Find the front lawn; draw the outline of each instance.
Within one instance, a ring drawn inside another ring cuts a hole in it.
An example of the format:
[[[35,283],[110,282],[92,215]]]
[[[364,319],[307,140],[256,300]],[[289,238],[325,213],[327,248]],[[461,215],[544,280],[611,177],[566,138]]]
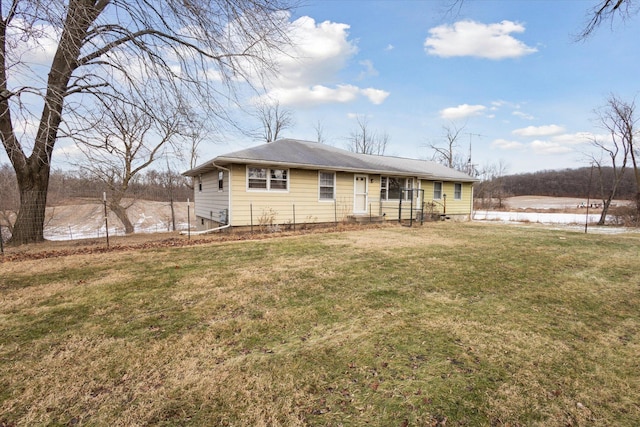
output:
[[[293,426],[297,425],[472,426],[483,425],[538,426],[637,426],[640,420],[640,235],[602,235],[491,224],[429,223],[420,228],[389,227],[252,241],[226,242],[179,248],[147,249],[0,263],[0,426],[45,425],[122,425]]]

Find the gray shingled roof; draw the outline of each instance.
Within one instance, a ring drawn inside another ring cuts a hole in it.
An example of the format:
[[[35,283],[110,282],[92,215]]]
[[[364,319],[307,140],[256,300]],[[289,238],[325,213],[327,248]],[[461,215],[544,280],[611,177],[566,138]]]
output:
[[[303,169],[316,169],[362,173],[387,174],[397,176],[412,176],[428,179],[470,182],[478,180],[466,174],[449,168],[432,161],[395,157],[359,154],[327,145],[306,141],[290,139],[282,139],[277,141],[238,151],[219,156],[190,170],[183,173],[187,176],[196,176],[216,169],[216,166],[227,166],[231,164],[247,164],[281,166]]]

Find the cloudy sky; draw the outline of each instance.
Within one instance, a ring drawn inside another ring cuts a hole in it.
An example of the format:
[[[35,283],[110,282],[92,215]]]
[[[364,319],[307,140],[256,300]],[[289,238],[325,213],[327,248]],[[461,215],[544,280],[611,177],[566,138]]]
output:
[[[428,159],[434,154],[428,146],[445,144],[447,127],[461,129],[457,149],[466,158],[471,145],[472,161],[480,169],[487,165],[502,162],[510,173],[586,166],[590,137],[604,133],[597,123],[594,110],[603,105],[612,93],[626,100],[632,101],[640,92],[639,65],[640,15],[629,21],[606,22],[586,41],[578,42],[575,37],[585,25],[588,11],[601,0],[465,0],[461,8],[452,11],[447,8],[454,0],[305,0],[285,24],[296,49],[280,57],[280,73],[267,84],[267,96],[292,113],[295,123],[282,136],[315,141],[320,125],[326,143],[342,148],[347,146],[349,137],[357,128],[357,118],[366,119],[370,131],[389,135],[387,155]],[[259,144],[259,140],[237,135],[213,135],[200,145],[200,160]],[[69,148],[61,141],[54,152],[54,167],[60,167]],[[242,117],[240,125],[246,129],[260,126],[255,118]],[[6,155],[2,149],[0,162],[7,162]]]
[[[390,141],[386,154],[417,158],[430,158],[434,152],[427,146],[446,142],[445,126],[463,128],[459,140],[460,150],[466,157],[471,143],[473,163],[479,166],[503,160],[510,173],[585,166],[589,135],[603,133],[596,123],[594,110],[604,104],[611,92],[631,101],[640,89],[638,76],[640,28],[637,21],[604,23],[593,36],[583,42],[576,41],[576,36],[585,25],[588,9],[599,2],[592,0],[467,0],[459,11],[447,12],[447,0],[412,1],[318,0],[308,2],[291,17],[293,38],[298,41],[298,59],[283,62],[280,78],[271,83],[269,93],[294,114],[295,126],[284,133],[288,137],[316,140],[316,125],[321,124],[327,143],[343,148],[356,126],[356,116],[366,117],[370,130],[388,133]],[[205,158],[257,143],[248,141],[208,146],[203,154]]]

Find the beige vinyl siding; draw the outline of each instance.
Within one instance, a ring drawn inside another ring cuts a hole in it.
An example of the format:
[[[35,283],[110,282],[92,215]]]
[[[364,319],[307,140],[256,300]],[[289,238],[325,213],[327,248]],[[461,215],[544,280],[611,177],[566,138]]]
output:
[[[198,225],[200,225],[200,218],[211,221],[216,222],[220,222],[220,211],[227,209],[229,204],[229,188],[228,184],[229,178],[228,172],[224,170],[223,187],[223,191],[219,191],[218,184],[218,170],[202,175],[202,191],[198,191],[198,178],[196,178],[196,185],[194,190],[195,208],[195,214],[198,219]]]
[[[335,200],[319,200],[319,170],[289,169],[289,191],[248,190],[247,185],[246,165],[232,165],[232,194],[231,225],[238,226],[259,225],[266,222],[280,225],[293,224],[295,206],[295,224],[343,221],[353,212],[354,184],[354,173],[335,172]],[[369,195],[374,195],[369,201],[373,207],[375,216],[378,208],[379,188],[379,178],[375,183],[369,183]]]
[[[460,200],[456,200],[454,196],[455,186],[455,182],[442,181],[438,181],[442,183],[442,194],[446,196],[446,215],[471,215],[472,183],[464,182],[462,183],[462,196]],[[422,180],[422,187],[425,191],[425,203],[434,202],[434,213],[444,213],[445,207],[445,199],[444,197],[434,200],[433,197],[434,188],[433,181],[426,181]]]

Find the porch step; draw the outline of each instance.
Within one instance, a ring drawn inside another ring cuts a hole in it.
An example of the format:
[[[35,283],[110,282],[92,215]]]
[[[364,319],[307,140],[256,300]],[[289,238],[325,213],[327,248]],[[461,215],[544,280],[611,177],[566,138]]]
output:
[[[380,223],[384,221],[385,219],[384,217],[375,215],[349,215],[347,218],[348,222],[351,223],[365,224],[372,223]]]

